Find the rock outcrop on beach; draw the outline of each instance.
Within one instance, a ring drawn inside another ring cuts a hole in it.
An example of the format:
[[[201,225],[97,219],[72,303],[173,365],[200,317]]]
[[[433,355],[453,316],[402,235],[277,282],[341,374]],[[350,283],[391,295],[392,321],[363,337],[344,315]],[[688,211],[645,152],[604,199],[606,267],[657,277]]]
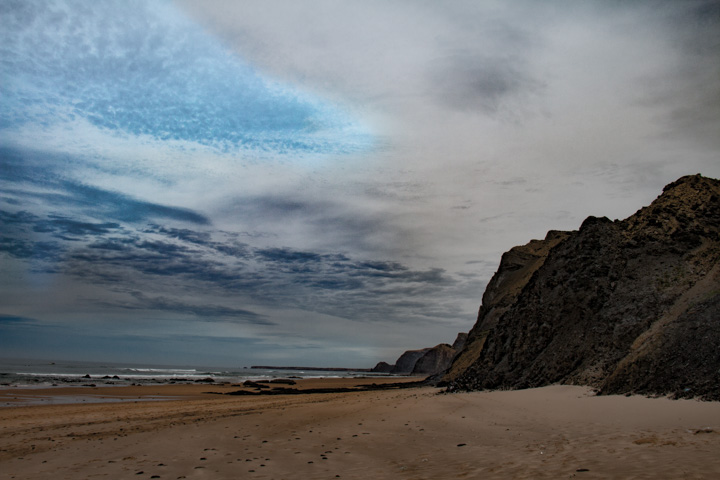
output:
[[[430,350],[430,347],[417,350],[410,350],[406,351],[397,359],[391,372],[395,374],[409,374],[413,371],[415,364],[424,354]]]
[[[434,375],[446,371],[451,365],[455,357],[461,350],[467,338],[468,333],[459,333],[456,338],[452,346],[447,344],[440,344],[430,349],[421,357],[417,360],[412,371],[412,375]]]
[[[429,375],[446,370],[450,365],[456,354],[456,350],[447,344],[440,344],[430,349],[422,356],[416,362],[411,373],[414,375]]]
[[[447,344],[439,344],[434,347],[415,350],[409,350],[403,353],[393,365],[384,362],[380,362],[370,370],[377,373],[410,374],[415,375],[435,375],[446,371],[450,366],[453,360],[464,344],[468,335],[467,333],[459,333],[451,346]]]
[[[382,361],[375,365],[376,366],[371,369],[371,372],[380,373],[391,373],[395,365],[391,365],[386,362]]]
[[[696,175],[683,177],[666,187],[661,195],[649,206],[622,221],[588,217],[577,232],[549,232],[544,240],[535,240],[504,253],[499,268],[484,293],[476,325],[443,380],[450,390],[517,389],[557,383],[591,385],[603,393],[636,393],[720,400],[720,356],[716,355],[720,345],[720,181]]]

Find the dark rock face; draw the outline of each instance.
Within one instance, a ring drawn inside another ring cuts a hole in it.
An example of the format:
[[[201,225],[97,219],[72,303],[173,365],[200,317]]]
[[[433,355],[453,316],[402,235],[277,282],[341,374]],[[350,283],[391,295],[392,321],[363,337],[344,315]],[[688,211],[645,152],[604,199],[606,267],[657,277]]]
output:
[[[496,325],[499,319],[515,302],[518,296],[536,270],[544,263],[550,250],[555,246],[569,237],[569,232],[549,231],[544,240],[533,240],[526,245],[514,247],[503,255],[498,270],[489,283],[484,293],[476,324],[469,333],[462,348],[457,355],[448,372],[442,380],[444,383],[453,381],[477,360],[484,347],[487,335]]]
[[[720,357],[716,353],[720,344],[720,317],[718,310],[720,291],[720,181],[695,175],[684,177],[666,187],[659,198],[624,221],[589,217],[576,232],[550,232],[546,239],[515,248],[504,254],[499,269],[487,287],[477,321],[464,347],[444,379],[452,389],[523,388],[559,383],[591,385],[606,393],[635,392],[720,399]]]
[[[429,348],[425,348],[418,350],[410,350],[405,352],[400,356],[396,362],[394,367],[391,373],[400,374],[410,374],[413,370],[418,359],[423,356],[426,352],[430,350]]]
[[[385,362],[379,362],[376,366],[371,369],[372,372],[381,373],[389,373],[393,370],[394,366],[389,364]]]
[[[452,346],[445,344],[441,344],[431,348],[426,348],[418,350],[412,350],[404,352],[394,365],[390,365],[385,362],[380,362],[370,371],[375,372],[401,374],[426,375],[436,375],[444,372],[451,364],[453,360],[464,344],[468,335],[467,333],[459,333],[456,338]]]
[[[421,357],[416,362],[411,374],[418,375],[426,374],[429,375],[444,371],[449,367],[457,352],[449,344],[440,344],[430,349]]]
[[[461,332],[462,333],[458,333],[457,337],[453,343],[451,348],[457,352],[459,352],[463,347],[466,341],[467,341],[468,335],[467,333]]]
[[[675,398],[687,398],[699,396],[709,400],[720,400],[718,369],[718,340],[720,336],[720,294],[691,307],[663,329],[662,335],[647,335],[641,339],[642,344],[627,358],[623,359],[610,377],[603,384],[603,393],[622,393],[628,391],[644,394],[655,394],[661,392],[672,393]]]

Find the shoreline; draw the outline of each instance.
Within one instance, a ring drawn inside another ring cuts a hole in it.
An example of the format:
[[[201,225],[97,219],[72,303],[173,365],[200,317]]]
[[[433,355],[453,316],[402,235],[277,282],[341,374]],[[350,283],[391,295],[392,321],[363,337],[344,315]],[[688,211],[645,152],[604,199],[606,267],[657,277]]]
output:
[[[278,370],[303,371],[316,371],[339,372],[352,372],[371,373],[374,371],[369,368],[356,368],[334,367],[310,367],[288,366],[250,366],[249,369]]]
[[[720,403],[633,396],[595,396],[588,387],[556,386],[525,390],[440,394],[440,389],[432,387],[319,394],[264,396],[197,395],[207,385],[138,387],[145,394],[186,390],[173,401],[22,406],[0,410],[0,478],[69,479],[103,476],[110,478],[278,478],[410,478],[718,478],[720,471]],[[302,388],[337,387],[357,379],[313,379]]]
[[[310,389],[310,393],[323,393],[316,390],[361,390],[376,384],[380,388],[387,385],[419,382],[425,377],[399,377],[317,377],[298,379],[275,379],[248,381],[241,383],[218,382],[198,383],[168,383],[125,385],[72,385],[17,387],[0,388],[0,409],[6,408],[41,405],[53,405],[97,403],[162,401],[192,399],[207,399],[215,396],[244,394],[248,396],[265,395],[275,390],[277,395],[283,394],[282,390],[290,387],[300,393]],[[325,393],[343,393],[329,391]],[[256,384],[263,386],[257,389]]]
[[[306,367],[273,367],[267,368],[229,367],[178,366],[98,362],[29,360],[0,358],[0,392],[10,389],[34,389],[76,387],[109,387],[146,385],[189,384],[222,384],[231,383],[238,384],[248,380],[253,381],[262,381],[286,378],[298,379],[321,378],[360,378],[371,377],[376,378],[393,377],[402,379],[407,376],[376,372],[365,369]]]

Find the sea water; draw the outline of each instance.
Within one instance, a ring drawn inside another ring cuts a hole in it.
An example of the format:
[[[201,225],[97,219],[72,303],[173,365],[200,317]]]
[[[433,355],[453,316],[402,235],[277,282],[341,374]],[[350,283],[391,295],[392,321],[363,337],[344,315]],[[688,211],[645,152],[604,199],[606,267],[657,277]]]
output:
[[[0,388],[46,388],[56,386],[117,386],[157,384],[198,383],[240,383],[246,380],[262,380],[278,378],[318,378],[339,377],[350,378],[364,376],[387,376],[387,374],[377,374],[365,371],[297,370],[240,367],[236,368],[226,368],[191,366],[169,366],[125,363],[7,359],[0,358]]]

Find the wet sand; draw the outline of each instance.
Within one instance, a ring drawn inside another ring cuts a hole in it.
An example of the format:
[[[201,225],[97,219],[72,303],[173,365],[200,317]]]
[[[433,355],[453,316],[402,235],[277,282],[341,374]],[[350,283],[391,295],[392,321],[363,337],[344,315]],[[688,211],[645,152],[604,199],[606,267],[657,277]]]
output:
[[[266,393],[272,390],[292,389],[302,391],[322,388],[339,389],[363,388],[372,385],[382,386],[387,384],[416,382],[423,379],[420,377],[361,377],[357,378],[308,378],[299,380],[287,379],[279,379],[256,382],[264,385],[263,390],[241,384],[217,383],[150,384],[127,386],[98,386],[92,387],[66,386],[39,388],[5,387],[0,389],[0,407],[31,405],[54,405],[74,403],[97,403],[194,399],[207,399],[209,394],[229,394],[235,392],[254,393],[261,392]],[[288,381],[294,384],[284,383]]]
[[[642,397],[596,397],[585,387],[556,386],[522,391],[486,392],[439,395],[439,390],[427,387],[410,389],[273,396],[226,396],[201,392],[238,390],[233,386],[171,385],[111,388],[115,395],[175,397],[167,401],[23,406],[0,408],[0,478],[26,479],[129,478],[193,479],[260,478],[266,479],[383,478],[431,479],[459,478],[720,478],[720,404],[686,400],[650,399]],[[358,385],[358,379],[316,379],[298,382],[300,388],[343,387]]]

